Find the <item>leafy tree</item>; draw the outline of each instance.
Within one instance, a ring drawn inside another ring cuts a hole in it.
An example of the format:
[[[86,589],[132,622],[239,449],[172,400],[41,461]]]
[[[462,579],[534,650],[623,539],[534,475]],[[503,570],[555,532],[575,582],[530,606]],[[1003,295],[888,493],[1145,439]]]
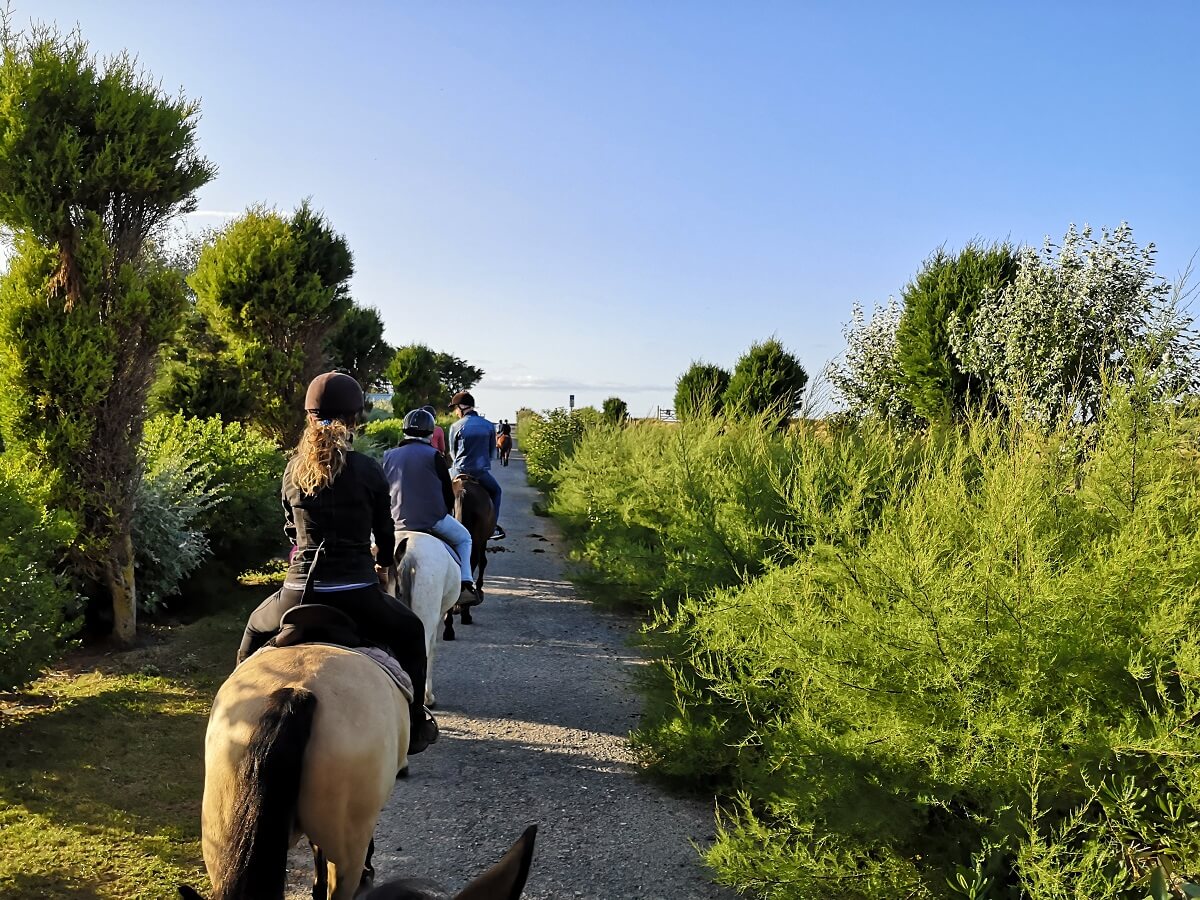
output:
[[[469,390],[481,380],[484,374],[483,370],[469,364],[465,360],[446,353],[437,354],[436,366],[439,378],[445,394],[445,402],[449,402],[449,397],[458,391]]]
[[[439,405],[443,390],[437,365],[438,354],[424,344],[413,344],[399,348],[389,364],[385,374],[393,389],[393,414],[402,418],[407,411],[427,404]]]
[[[413,344],[398,348],[385,373],[393,388],[393,412],[401,418],[406,411],[424,405],[433,405],[439,409],[443,408],[456,391],[472,389],[484,375],[483,371],[450,354],[435,351],[423,344]]]
[[[865,319],[861,305],[853,305],[851,322],[842,330],[847,343],[841,362],[829,366],[829,378],[855,418],[875,417],[903,425],[915,424],[917,417],[906,395],[906,382],[897,357],[897,334],[904,311],[899,301],[892,297],[885,306],[875,308],[869,320]]]
[[[367,390],[376,389],[382,386],[384,373],[395,354],[396,350],[384,341],[384,326],[377,309],[355,305],[348,310],[328,340],[327,351],[330,367],[343,369],[354,377]]]
[[[950,344],[949,323],[954,317],[968,323],[984,295],[1001,290],[1013,282],[1017,271],[1017,252],[1007,244],[987,246],[971,243],[954,255],[940,248],[924,263],[920,271],[904,288],[901,295],[904,309],[895,337],[897,362],[903,377],[903,395],[917,415],[928,421],[960,417],[969,407],[978,405],[983,399],[983,386],[979,378],[963,371],[961,361]]]
[[[767,414],[778,417],[781,422],[787,420],[798,411],[808,376],[796,357],[786,351],[778,340],[772,338],[754,345],[738,360],[724,396],[724,405],[727,411],[743,415],[758,415]]]
[[[199,106],[183,97],[170,98],[123,53],[99,65],[80,36],[38,26],[25,35],[12,33],[5,22],[0,37],[0,222],[14,232],[16,254],[0,284],[0,342],[5,389],[0,410],[6,440],[28,448],[55,479],[54,507],[68,510],[80,528],[71,556],[79,572],[101,581],[112,598],[115,640],[128,645],[136,631],[136,593],[131,522],[140,477],[137,450],[143,426],[147,391],[154,375],[159,348],[175,331],[185,302],[181,278],[152,252],[147,239],[175,215],[195,208],[195,191],[212,178],[216,170],[198,154],[194,136]]]
[[[602,413],[605,420],[614,424],[623,424],[628,418],[628,407],[625,401],[615,396],[606,399],[602,405]]]
[[[1047,241],[1042,251],[1028,250],[1021,255],[1016,281],[1004,288],[985,293],[972,320],[953,317],[950,337],[965,370],[987,381],[1005,410],[1048,429],[1063,417],[1089,422],[1098,418],[1106,378],[1128,380],[1135,369],[1149,365],[1161,391],[1171,395],[1194,389],[1197,379],[1197,354],[1190,320],[1173,304],[1170,286],[1154,272],[1154,244],[1141,248],[1134,242],[1131,228],[1123,222],[1113,233],[1104,229],[1097,239],[1090,228],[1069,228],[1060,248]]]
[[[344,238],[306,201],[290,216],[256,206],[224,228],[202,252],[189,282],[197,294],[197,307],[230,348],[223,356],[237,363],[243,385],[256,400],[252,420],[284,445],[294,443],[304,422],[298,412],[307,383],[326,367],[326,341],[352,305],[347,284],[353,272],[352,256]]]
[[[730,374],[720,367],[694,360],[691,366],[678,378],[674,400],[676,416],[681,420],[687,420],[718,416],[723,408],[725,392],[730,380]]]

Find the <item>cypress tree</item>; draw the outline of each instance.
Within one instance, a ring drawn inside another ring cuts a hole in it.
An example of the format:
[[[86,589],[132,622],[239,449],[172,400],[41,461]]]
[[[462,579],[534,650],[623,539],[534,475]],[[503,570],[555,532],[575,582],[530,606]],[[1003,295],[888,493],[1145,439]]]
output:
[[[175,215],[195,209],[195,192],[216,173],[196,149],[197,103],[167,96],[125,53],[98,64],[78,32],[65,35],[41,25],[24,34],[11,32],[5,20],[0,39],[0,221],[14,233],[16,254],[0,282],[0,337],[4,390],[0,392],[0,417],[6,439],[30,449],[55,487],[50,503],[71,513],[80,530],[71,555],[77,571],[105,585],[112,599],[115,641],[128,645],[136,634],[136,592],[131,522],[140,471],[136,452],[143,428],[147,392],[154,376],[159,348],[177,328],[185,297],[180,274],[156,258],[149,238]]]

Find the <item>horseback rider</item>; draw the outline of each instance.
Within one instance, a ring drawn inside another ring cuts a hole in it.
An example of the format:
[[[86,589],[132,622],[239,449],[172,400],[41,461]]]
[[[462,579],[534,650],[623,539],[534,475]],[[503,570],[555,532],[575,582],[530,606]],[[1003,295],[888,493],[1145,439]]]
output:
[[[382,467],[390,489],[392,517],[397,531],[424,531],[439,537],[453,548],[459,559],[462,576],[459,604],[465,606],[476,605],[479,601],[471,568],[472,540],[468,529],[453,517],[454,500],[453,487],[445,457],[432,446],[431,437],[436,426],[433,415],[424,408],[408,411],[403,420],[404,441],[384,454]]]
[[[353,377],[332,371],[313,379],[305,397],[306,428],[282,478],[282,501],[286,519],[285,530],[296,548],[281,590],[272,595],[251,614],[237,655],[239,664],[278,633],[284,612],[302,603],[321,603],[342,610],[357,624],[362,637],[390,649],[415,686],[425,685],[427,665],[424,625],[416,615],[380,587],[392,563],[394,534],[388,482],[378,462],[351,449],[355,421],[365,406],[362,388]],[[419,753],[437,739],[437,724],[424,708],[419,688],[410,704],[411,725],[409,754]],[[371,552],[372,532],[377,545],[374,557]]]
[[[448,460],[445,430],[436,424],[436,409],[431,405],[420,407],[434,418],[434,426],[429,442],[442,456]]]
[[[507,535],[499,523],[502,489],[490,471],[490,461],[496,448],[496,430],[494,425],[476,411],[474,398],[469,392],[460,391],[451,398],[450,407],[458,420],[451,425],[448,437],[452,459],[451,474],[456,477],[461,474],[469,475],[481,484],[491,497],[497,520],[491,539],[502,539]]]

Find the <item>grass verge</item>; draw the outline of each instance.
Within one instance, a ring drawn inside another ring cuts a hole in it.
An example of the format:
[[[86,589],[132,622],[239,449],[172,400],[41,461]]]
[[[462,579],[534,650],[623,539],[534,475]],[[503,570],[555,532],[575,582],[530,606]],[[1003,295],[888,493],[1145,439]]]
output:
[[[214,614],[187,625],[149,628],[141,648],[120,654],[80,653],[43,676],[26,691],[0,696],[0,896],[7,898],[110,898],[124,900],[172,897],[178,883],[205,884],[200,847],[200,808],[203,779],[203,740],[211,698],[231,669],[246,614],[264,595],[265,587],[256,585],[237,588]]]

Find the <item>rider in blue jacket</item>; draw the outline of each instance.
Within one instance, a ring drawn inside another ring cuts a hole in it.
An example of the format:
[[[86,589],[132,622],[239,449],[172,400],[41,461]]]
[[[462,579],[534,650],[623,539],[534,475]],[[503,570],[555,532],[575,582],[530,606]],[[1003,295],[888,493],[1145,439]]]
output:
[[[454,505],[453,489],[445,457],[432,446],[431,437],[436,426],[434,417],[426,409],[416,409],[407,413],[403,421],[404,441],[384,454],[382,467],[390,489],[392,517],[397,531],[411,530],[428,532],[442,539],[453,548],[459,559],[461,571],[460,605],[469,606],[479,602],[471,568],[472,538],[467,528],[451,515]]]
[[[505,530],[499,525],[502,489],[490,471],[490,461],[496,447],[496,430],[494,425],[474,409],[475,402],[473,396],[464,390],[452,396],[450,407],[459,419],[451,427],[448,437],[449,451],[452,461],[450,472],[454,476],[464,473],[473,477],[483,485],[491,497],[498,521],[491,539],[506,538]]]

